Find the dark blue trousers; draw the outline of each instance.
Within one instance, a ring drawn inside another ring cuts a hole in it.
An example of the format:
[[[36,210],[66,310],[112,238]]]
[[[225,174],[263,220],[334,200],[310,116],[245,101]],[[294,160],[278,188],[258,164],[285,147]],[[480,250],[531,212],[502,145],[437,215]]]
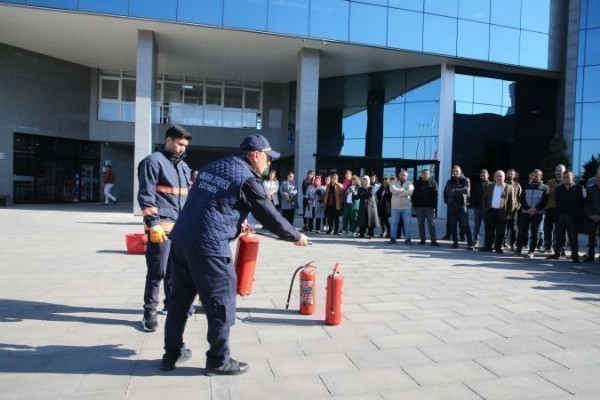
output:
[[[448,219],[450,223],[450,227],[453,243],[456,244],[458,243],[458,229],[460,226],[460,231],[465,233],[467,238],[468,246],[473,246],[473,241],[469,223],[468,222],[468,217],[467,210],[466,206],[448,205]]]
[[[196,249],[180,247],[173,243],[171,250],[172,279],[171,284],[172,288],[165,328],[165,352],[179,353],[184,346],[183,337],[189,310],[196,294],[198,292],[207,317],[208,326],[207,337],[209,344],[209,349],[206,354],[208,364],[217,367],[229,360],[230,354],[229,342],[230,328],[235,323],[237,277],[230,257],[216,257],[201,255]]]
[[[172,241],[168,240],[160,244],[151,242],[148,234],[148,241],[145,256],[146,257],[147,271],[144,295],[144,308],[148,310],[154,310],[158,307],[159,292],[161,283],[164,279],[165,306],[167,306],[168,300],[170,296],[171,290],[170,282],[171,270],[169,263],[169,254]]]

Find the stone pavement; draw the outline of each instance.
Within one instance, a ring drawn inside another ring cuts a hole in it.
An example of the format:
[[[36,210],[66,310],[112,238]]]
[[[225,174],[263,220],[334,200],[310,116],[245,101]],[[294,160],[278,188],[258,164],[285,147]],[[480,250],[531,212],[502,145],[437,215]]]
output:
[[[530,260],[448,247],[386,245],[382,239],[371,240],[315,235],[313,247],[301,248],[262,235],[258,269],[252,295],[238,299],[238,320],[232,331],[232,355],[251,364],[249,373],[236,377],[207,377],[203,375],[206,321],[201,312],[190,318],[185,337],[194,354],[192,361],[169,373],[160,371],[164,316],[158,333],[145,333],[140,329],[141,305],[145,266],[143,256],[125,254],[124,234],[141,232],[140,218],[129,214],[130,206],[106,207],[95,205],[24,206],[0,209],[0,373],[0,399],[309,399],[487,399],[600,399],[600,273],[600,263],[585,269],[573,269],[569,261],[550,262],[541,258]],[[299,315],[296,284],[291,310],[285,310],[287,291],[294,268],[313,259],[318,266],[317,312],[312,316]],[[333,327],[323,325],[325,276],[338,261],[345,280],[343,324]]]

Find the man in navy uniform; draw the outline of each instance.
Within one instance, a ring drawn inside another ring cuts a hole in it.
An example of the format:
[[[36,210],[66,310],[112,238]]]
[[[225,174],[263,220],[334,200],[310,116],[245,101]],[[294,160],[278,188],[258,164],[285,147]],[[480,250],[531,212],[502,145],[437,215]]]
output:
[[[165,135],[165,143],[162,149],[151,154],[142,160],[138,166],[139,188],[137,198],[143,216],[145,228],[149,236],[146,253],[147,273],[144,294],[144,315],[141,322],[144,330],[148,332],[153,332],[157,330],[159,325],[157,320],[156,311],[158,303],[160,284],[164,280],[164,291],[165,295],[163,312],[166,312],[170,295],[170,279],[169,252],[171,243],[168,236],[186,200],[191,179],[191,170],[183,160],[186,155],[185,151],[192,137],[182,126],[174,125],[168,128]]]
[[[196,294],[199,294],[207,317],[209,349],[206,354],[206,366],[205,371],[207,375],[237,375],[248,371],[248,364],[230,358],[229,342],[230,328],[235,322],[236,276],[229,243],[236,239],[249,212],[269,230],[285,241],[293,242],[298,246],[306,246],[308,241],[306,236],[296,231],[291,224],[282,217],[268,197],[264,189],[261,176],[268,168],[271,158],[279,158],[279,153],[273,151],[264,135],[255,134],[244,139],[240,146],[241,154],[227,157],[209,164],[201,170],[190,191],[188,199],[171,234],[172,291],[165,329],[165,353],[162,360],[162,370],[172,370],[179,364],[191,359],[191,351],[184,346],[183,337],[188,311]]]

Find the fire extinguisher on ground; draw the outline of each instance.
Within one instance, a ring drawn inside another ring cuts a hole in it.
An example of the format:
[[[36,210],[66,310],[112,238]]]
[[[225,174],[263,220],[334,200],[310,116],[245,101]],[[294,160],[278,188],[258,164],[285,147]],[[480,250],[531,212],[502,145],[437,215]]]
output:
[[[336,263],[333,270],[333,273],[327,277],[326,295],[326,299],[325,322],[329,325],[337,325],[341,323],[342,319],[342,302],[343,278],[338,271],[339,264]]]
[[[245,234],[240,237],[238,241],[235,262],[235,266],[237,278],[237,294],[244,296],[251,294],[252,287],[254,280],[254,275],[256,264],[259,245],[259,240],[252,230],[248,230]]]
[[[316,274],[314,270],[317,267],[313,265],[314,261],[310,262],[297,268],[294,273],[291,282],[286,305],[286,309],[288,310],[294,281],[298,272],[301,271],[300,276],[300,314],[310,315],[314,313],[316,288]]]

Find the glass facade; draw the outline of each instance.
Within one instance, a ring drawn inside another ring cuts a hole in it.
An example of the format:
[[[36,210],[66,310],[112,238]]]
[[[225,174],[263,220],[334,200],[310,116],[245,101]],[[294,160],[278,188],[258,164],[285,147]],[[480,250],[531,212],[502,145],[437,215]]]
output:
[[[521,76],[517,79],[501,79],[477,75],[481,71],[457,71],[455,78],[455,89],[452,162],[462,166],[464,173],[477,181],[480,168],[487,168],[491,173],[498,169],[521,168],[521,176],[542,165],[547,146],[556,129],[556,97],[557,81],[528,78]]]
[[[583,174],[583,165],[590,160],[592,156],[600,154],[600,40],[600,0],[581,0],[580,27],[578,57],[575,115],[575,120],[572,167],[575,174],[579,175]]]
[[[544,69],[548,69],[550,10],[551,0],[101,0],[0,0],[2,2],[86,12],[120,15],[143,18],[191,23],[288,35],[340,41],[430,53]],[[599,28],[596,1],[582,0],[583,7],[590,7],[588,29]],[[591,59],[598,53],[590,52]]]
[[[13,141],[14,145],[14,159],[13,163],[14,179],[13,183],[14,203],[82,202],[99,200],[100,178],[100,144],[96,142],[82,141],[52,137],[15,133]]]
[[[224,127],[229,128],[248,128],[261,129],[262,87],[261,83],[205,79],[165,75],[156,82],[155,103],[155,123]],[[134,74],[105,72],[101,75],[99,85],[99,99],[98,120],[135,122],[136,81]]]

